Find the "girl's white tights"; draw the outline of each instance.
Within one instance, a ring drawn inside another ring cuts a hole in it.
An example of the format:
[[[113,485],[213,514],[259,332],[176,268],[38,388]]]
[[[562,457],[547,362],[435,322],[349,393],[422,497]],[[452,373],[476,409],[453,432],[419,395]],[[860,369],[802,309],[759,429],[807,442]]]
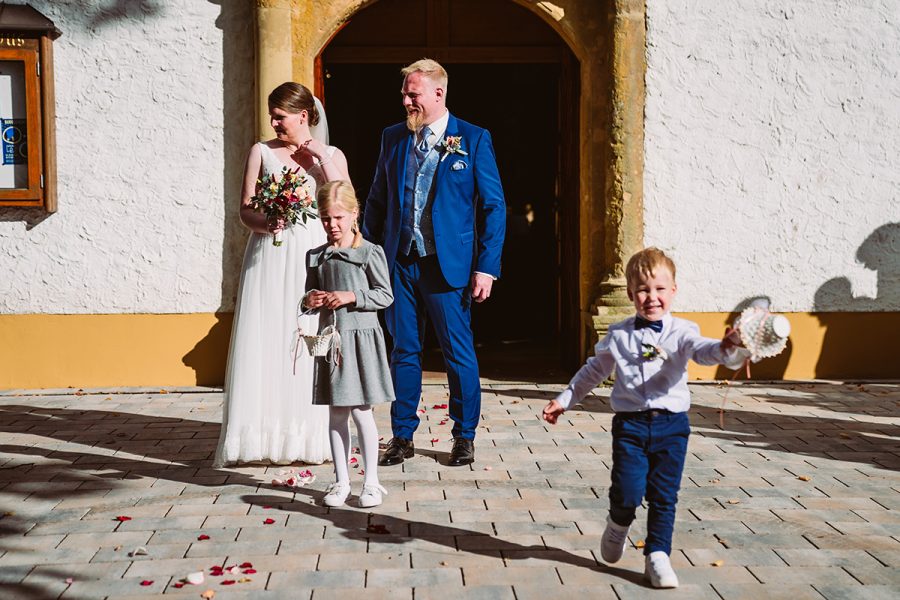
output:
[[[373,412],[371,406],[340,407],[331,406],[329,420],[330,430],[329,434],[336,479],[338,483],[349,483],[348,462],[350,458],[350,440],[349,417],[352,416],[356,425],[363,462],[364,473],[364,483],[378,485],[377,465],[378,457],[378,434]]]

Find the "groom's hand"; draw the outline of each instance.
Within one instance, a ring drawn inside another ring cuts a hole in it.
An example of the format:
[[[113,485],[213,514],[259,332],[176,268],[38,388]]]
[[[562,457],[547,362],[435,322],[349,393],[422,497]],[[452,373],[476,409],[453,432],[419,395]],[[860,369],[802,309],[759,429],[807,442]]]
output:
[[[473,273],[471,284],[472,290],[472,298],[477,302],[482,302],[490,296],[493,280],[490,276],[480,273]]]

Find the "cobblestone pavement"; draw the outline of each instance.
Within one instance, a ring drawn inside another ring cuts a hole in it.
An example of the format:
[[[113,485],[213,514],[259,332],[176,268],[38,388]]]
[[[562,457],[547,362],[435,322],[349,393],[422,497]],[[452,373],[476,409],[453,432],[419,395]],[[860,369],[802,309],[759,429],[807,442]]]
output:
[[[539,419],[540,408],[563,386],[528,383],[484,383],[483,426],[476,441],[477,461],[471,468],[444,467],[450,446],[445,385],[427,385],[415,459],[379,472],[390,493],[382,506],[370,511],[355,508],[355,495],[345,508],[327,510],[319,503],[333,471],[329,465],[309,467],[318,478],[307,487],[288,488],[271,484],[305,468],[258,465],[218,470],[210,466],[219,430],[222,392],[210,389],[0,392],[0,597],[22,599],[145,598],[162,594],[196,598],[211,589],[217,598],[346,598],[365,589],[366,599],[393,598],[582,598],[871,599],[900,597],[900,384],[745,384],[731,388],[722,424],[718,413],[725,387],[693,384],[692,436],[680,499],[672,559],[682,585],[677,590],[653,590],[641,579],[644,510],[640,510],[623,561],[608,566],[598,557],[609,481],[611,416],[606,389],[601,388],[552,428]],[[205,583],[178,587],[184,576],[203,570]],[[388,410],[378,410],[380,432],[390,438]],[[358,492],[362,475],[354,468],[354,494]],[[214,575],[213,566],[234,568]]]

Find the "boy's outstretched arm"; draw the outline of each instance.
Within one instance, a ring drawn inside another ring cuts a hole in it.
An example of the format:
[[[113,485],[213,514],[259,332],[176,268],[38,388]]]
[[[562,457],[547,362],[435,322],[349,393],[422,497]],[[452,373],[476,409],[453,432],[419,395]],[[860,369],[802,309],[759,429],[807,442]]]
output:
[[[542,412],[543,419],[552,424],[556,423],[559,416],[573,404],[579,402],[597,385],[606,379],[613,371],[615,364],[613,357],[609,350],[609,341],[607,336],[595,345],[595,355],[590,357],[572,379],[566,389],[561,392],[555,399],[550,401]]]

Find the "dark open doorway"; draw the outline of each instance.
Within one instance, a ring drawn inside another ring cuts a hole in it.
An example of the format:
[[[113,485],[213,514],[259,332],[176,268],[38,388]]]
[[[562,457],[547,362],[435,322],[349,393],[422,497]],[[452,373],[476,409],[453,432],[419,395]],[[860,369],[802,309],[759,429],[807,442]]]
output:
[[[492,7],[487,16],[504,20],[526,19],[531,29],[541,28],[539,40],[515,40],[498,53],[497,48],[481,48],[482,63],[472,51],[475,40],[463,49],[455,49],[445,28],[453,31],[453,17],[445,12],[452,3],[384,0],[361,12],[338,34],[321,56],[320,87],[327,109],[332,142],[344,151],[349,161],[351,178],[363,202],[372,180],[382,128],[404,119],[400,101],[401,67],[425,55],[439,59],[449,72],[448,107],[458,117],[491,130],[506,198],[508,216],[502,278],[495,286],[490,300],[473,308],[473,324],[483,376],[502,379],[560,374],[563,355],[575,343],[571,315],[577,312],[574,282],[567,281],[576,271],[577,257],[560,240],[560,227],[578,220],[569,207],[577,206],[576,186],[562,180],[568,150],[577,144],[577,127],[567,128],[561,115],[573,115],[574,109],[561,103],[575,103],[567,78],[571,77],[571,57],[552,31],[531,13],[509,1],[495,0],[478,5]],[[410,34],[405,27],[386,33],[381,44],[367,26],[383,29],[390,20],[385,13],[406,7],[431,13],[426,20],[436,31]],[[397,49],[405,34],[444,41],[442,45]],[[431,351],[425,360],[430,369],[441,369],[440,354]],[[492,31],[481,22],[479,28],[486,36]],[[433,336],[428,338],[429,347],[436,348]]]

